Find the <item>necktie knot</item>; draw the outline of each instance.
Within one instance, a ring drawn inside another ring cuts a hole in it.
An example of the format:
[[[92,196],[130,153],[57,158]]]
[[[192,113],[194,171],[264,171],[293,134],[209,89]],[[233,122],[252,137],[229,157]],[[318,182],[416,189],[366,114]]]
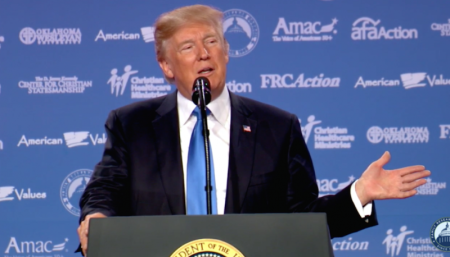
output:
[[[191,114],[197,117],[197,119],[201,119],[201,112],[199,107],[197,105]],[[206,112],[207,116],[211,114],[211,111],[207,108],[206,107]]]

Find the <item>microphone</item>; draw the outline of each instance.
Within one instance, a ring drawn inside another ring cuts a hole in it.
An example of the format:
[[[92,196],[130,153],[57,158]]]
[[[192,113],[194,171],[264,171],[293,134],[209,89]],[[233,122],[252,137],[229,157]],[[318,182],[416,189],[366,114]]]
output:
[[[193,102],[202,109],[204,109],[207,104],[211,101],[211,89],[209,80],[205,77],[198,77],[195,81],[193,86],[192,99]],[[204,102],[204,106],[202,103],[202,97],[199,96],[203,96]]]
[[[209,133],[207,121],[206,106],[211,100],[211,89],[209,80],[205,77],[198,77],[195,81],[193,86],[192,93],[192,100],[198,107],[200,109],[203,126],[202,132],[203,134],[205,154],[206,182],[205,190],[206,192],[206,204],[207,214],[210,215],[212,214],[212,191],[213,189],[211,185],[211,162],[209,137]]]

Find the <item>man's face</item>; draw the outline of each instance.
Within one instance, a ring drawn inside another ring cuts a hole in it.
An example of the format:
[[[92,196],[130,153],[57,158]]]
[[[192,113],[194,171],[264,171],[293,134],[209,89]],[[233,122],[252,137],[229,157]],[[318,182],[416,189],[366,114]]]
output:
[[[219,34],[212,26],[198,23],[187,25],[181,28],[168,40],[163,60],[159,61],[160,66],[167,77],[173,78],[178,89],[182,95],[191,100],[192,87],[196,78],[202,76],[209,79],[211,86],[212,101],[221,93],[225,85],[226,71],[226,65],[228,62],[228,54],[225,48],[225,42],[222,42]]]

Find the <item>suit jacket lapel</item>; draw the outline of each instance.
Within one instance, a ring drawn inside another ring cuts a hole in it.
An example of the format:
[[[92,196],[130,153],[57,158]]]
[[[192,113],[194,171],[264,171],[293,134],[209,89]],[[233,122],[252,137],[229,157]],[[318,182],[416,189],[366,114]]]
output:
[[[225,213],[239,213],[243,204],[249,183],[252,171],[254,159],[255,143],[257,128],[257,124],[256,120],[252,119],[252,110],[248,108],[238,95],[237,96],[230,92],[231,112],[230,144],[229,159],[229,165],[227,189]],[[249,126],[251,131],[244,131],[244,125]]]
[[[185,214],[185,202],[183,174],[182,165],[179,127],[177,107],[177,93],[175,92],[167,96],[156,112],[159,116],[153,122],[158,160],[159,160],[159,170],[166,195],[172,214]]]

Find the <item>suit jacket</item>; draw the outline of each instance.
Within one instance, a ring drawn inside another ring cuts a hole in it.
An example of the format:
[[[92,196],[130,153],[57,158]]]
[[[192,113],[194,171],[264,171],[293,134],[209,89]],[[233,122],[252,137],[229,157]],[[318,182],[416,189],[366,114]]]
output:
[[[275,213],[298,212],[326,212],[331,237],[342,236],[377,224],[375,210],[367,220],[360,217],[351,199],[350,186],[335,195],[318,198],[318,189],[312,161],[300,130],[300,125],[296,116],[271,106],[230,93],[231,111],[229,162],[225,213]],[[108,138],[102,160],[98,163],[79,203],[82,209],[81,220],[89,213],[101,212],[108,216],[155,215],[164,215],[185,214],[185,196],[180,143],[176,92],[163,97],[134,103],[111,112],[105,125]],[[251,132],[243,132],[243,125],[251,126]]]

